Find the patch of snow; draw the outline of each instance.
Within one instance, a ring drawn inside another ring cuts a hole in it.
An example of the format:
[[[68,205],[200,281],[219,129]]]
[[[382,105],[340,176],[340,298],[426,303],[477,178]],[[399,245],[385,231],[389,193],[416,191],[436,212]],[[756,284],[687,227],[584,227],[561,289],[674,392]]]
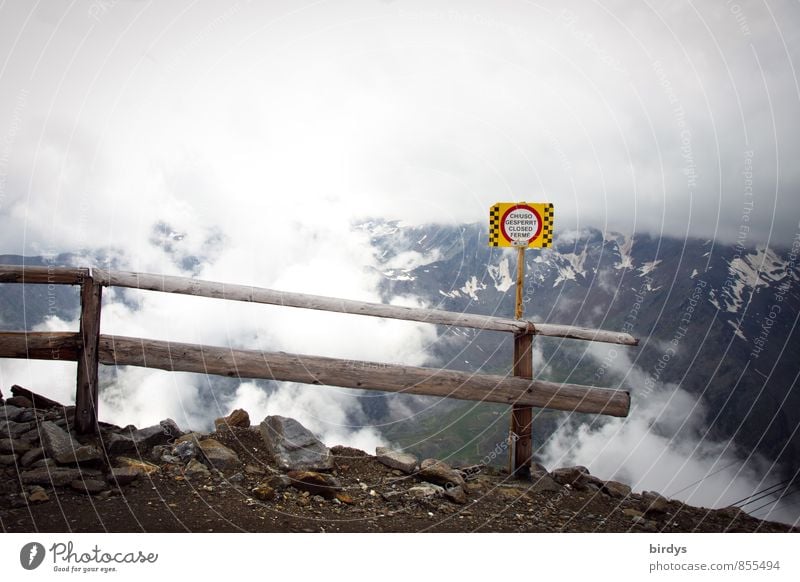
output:
[[[731,320],[727,321],[735,330],[735,335],[741,339],[745,341],[747,341],[746,337],[742,332],[740,328],[739,323]]]
[[[723,298],[727,312],[738,313],[749,298],[761,288],[769,287],[771,283],[781,281],[786,275],[785,262],[778,257],[773,250],[766,247],[757,247],[753,253],[745,253],[731,261],[728,268],[729,276],[723,288]]]
[[[623,269],[632,269],[634,266],[632,257],[630,253],[633,245],[633,236],[624,236],[622,244],[617,244],[620,257],[620,262],[615,264],[614,268],[618,270]]]
[[[499,292],[504,293],[514,285],[514,281],[510,273],[509,261],[508,257],[504,257],[497,266],[490,265],[487,270],[494,283],[495,287]]]
[[[690,278],[692,279],[696,278],[699,274],[700,273],[696,270],[698,269],[693,269],[692,274],[691,272]]]
[[[586,272],[584,268],[584,264],[588,253],[588,248],[586,248],[580,253],[563,253],[559,256],[566,261],[567,265],[557,265],[558,275],[554,283],[554,287],[567,280],[576,280],[578,275],[586,278]]]
[[[420,253],[416,251],[408,251],[402,252],[394,256],[383,265],[388,269],[395,270],[399,269],[408,271],[422,266],[426,266],[441,259],[440,253],[438,249],[434,249],[427,253]]]
[[[643,277],[651,273],[663,260],[655,260],[650,262],[646,262],[637,270],[641,273],[640,277]]]
[[[486,284],[478,281],[477,277],[473,275],[465,284],[465,285],[459,289],[466,295],[470,297],[474,300],[478,300],[477,292],[483,290],[487,288]]]
[[[409,270],[396,269],[398,270],[387,270],[382,273],[384,277],[390,280],[397,281],[412,281],[416,279],[416,277],[410,274]]]

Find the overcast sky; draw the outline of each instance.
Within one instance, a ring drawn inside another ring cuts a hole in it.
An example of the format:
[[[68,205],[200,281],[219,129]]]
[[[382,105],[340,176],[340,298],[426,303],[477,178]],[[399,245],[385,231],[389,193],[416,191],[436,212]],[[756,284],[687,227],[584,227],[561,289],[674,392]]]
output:
[[[354,1],[332,2],[165,2],[101,0],[68,2],[13,0],[0,3],[0,252],[35,252],[117,247],[142,256],[150,251],[153,226],[159,219],[190,235],[196,251],[222,238],[232,247],[258,249],[295,240],[300,245],[338,238],[354,218],[376,216],[419,222],[485,222],[488,206],[499,200],[554,201],[557,230],[583,226],[732,240],[745,225],[748,243],[788,244],[798,229],[800,105],[795,66],[800,49],[800,6],[795,2],[616,2],[592,3]],[[752,169],[752,197],[743,173]]]

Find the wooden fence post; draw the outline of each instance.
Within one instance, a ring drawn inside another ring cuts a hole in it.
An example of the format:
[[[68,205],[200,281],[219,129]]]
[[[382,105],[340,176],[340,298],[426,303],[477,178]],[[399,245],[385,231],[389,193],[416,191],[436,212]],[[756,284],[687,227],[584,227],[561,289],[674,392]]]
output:
[[[76,405],[74,423],[76,430],[80,435],[95,431],[97,427],[98,391],[98,349],[99,345],[102,286],[95,282],[90,271],[88,276],[83,279],[80,293],[81,305],[78,353],[78,361],[76,391]]]
[[[530,478],[530,467],[533,453],[532,442],[532,407],[514,404],[512,410],[512,445],[514,453],[513,466],[513,474],[519,477]],[[532,344],[534,335],[530,333],[515,334],[514,345],[514,357],[513,372],[514,376],[529,379],[533,379]]]
[[[511,411],[510,428],[509,473],[521,478],[529,478],[532,453],[532,407],[524,405],[514,404]],[[513,376],[528,379],[533,379],[532,360],[532,349],[533,333],[529,332],[515,332],[514,345]],[[525,246],[517,248],[517,272],[515,310],[515,320],[522,320],[524,313],[524,297],[523,293],[525,272]]]

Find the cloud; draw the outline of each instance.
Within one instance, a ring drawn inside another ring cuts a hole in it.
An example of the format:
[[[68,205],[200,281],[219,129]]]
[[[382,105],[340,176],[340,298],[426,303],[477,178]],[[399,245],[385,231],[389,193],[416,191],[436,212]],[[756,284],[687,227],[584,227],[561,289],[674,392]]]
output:
[[[417,222],[484,222],[487,206],[499,199],[543,198],[556,203],[558,229],[584,226],[733,239],[745,225],[750,239],[784,241],[796,230],[798,215],[792,191],[797,188],[798,88],[792,67],[798,53],[797,39],[780,24],[797,20],[796,5],[747,8],[667,6],[656,9],[627,1],[593,7],[568,3],[553,10],[517,1],[489,8],[474,1],[437,7],[410,1],[396,4],[350,2],[335,8],[324,4],[286,14],[274,5],[238,4],[234,8],[194,7],[191,16],[178,17],[180,5],[155,7],[119,2],[103,13],[101,27],[93,16],[64,8],[62,29],[52,17],[34,19],[8,57],[0,110],[0,129],[7,137],[1,212],[10,225],[0,240],[5,248],[38,253],[42,248],[123,247],[134,251],[142,265],[158,265],[159,257],[146,242],[156,221],[179,225],[200,246],[204,231],[231,237],[226,247],[248,248],[255,262],[274,240],[310,245],[320,229],[334,229],[356,217],[379,216]],[[8,33],[35,8],[16,4],[2,8]],[[752,198],[743,173],[751,163]]]
[[[677,385],[657,382],[650,394],[638,394],[632,389],[632,405],[629,417],[622,419],[595,418],[590,422],[577,421],[568,417],[546,443],[543,453],[544,464],[549,467],[583,465],[600,478],[618,480],[630,484],[636,492],[652,490],[700,507],[725,507],[782,480],[778,467],[755,454],[746,454],[729,441],[718,441],[709,437],[703,419],[705,415],[700,401]],[[603,365],[626,377],[626,386],[645,386],[646,372],[631,362],[627,354],[616,351],[614,359],[607,356],[608,347],[594,346],[586,351]],[[800,516],[800,510],[788,502],[761,511],[757,515],[763,518],[766,510],[771,510],[770,519],[794,523]],[[751,511],[759,507],[760,503],[744,508]]]

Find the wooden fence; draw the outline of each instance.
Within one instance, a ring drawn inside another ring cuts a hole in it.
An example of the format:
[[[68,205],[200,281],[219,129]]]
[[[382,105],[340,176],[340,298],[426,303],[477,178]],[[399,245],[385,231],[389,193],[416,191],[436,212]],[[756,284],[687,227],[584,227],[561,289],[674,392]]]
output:
[[[639,342],[628,334],[480,315],[362,302],[179,277],[96,269],[8,266],[0,265],[0,283],[80,285],[80,323],[78,332],[0,332],[0,358],[77,361],[75,427],[80,434],[97,430],[98,365],[125,365],[244,378],[253,378],[415,394],[512,404],[512,430],[515,434],[514,471],[526,472],[532,456],[532,407],[622,416],[629,413],[630,397],[627,391],[533,380],[531,349],[534,335],[597,341],[633,346]],[[238,349],[100,334],[102,287],[121,287],[368,316],[514,333],[513,376],[477,374],[431,368],[374,363],[306,355]]]

